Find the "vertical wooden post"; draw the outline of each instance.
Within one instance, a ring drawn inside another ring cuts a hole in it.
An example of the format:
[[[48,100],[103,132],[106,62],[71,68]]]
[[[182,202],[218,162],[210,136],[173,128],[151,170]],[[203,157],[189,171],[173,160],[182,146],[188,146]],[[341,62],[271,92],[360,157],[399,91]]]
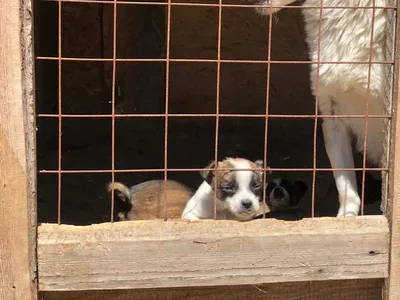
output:
[[[396,18],[395,62],[394,75],[395,75],[393,89],[394,87],[393,102],[394,113],[392,121],[390,148],[390,154],[389,165],[393,172],[389,173],[387,201],[383,203],[382,207],[388,219],[391,232],[390,243],[389,270],[389,276],[385,281],[382,300],[396,300],[400,299],[400,104],[400,30],[400,19],[397,11]],[[398,2],[397,6],[400,7]]]
[[[398,103],[393,125],[396,129],[393,138],[395,139],[392,147],[391,155],[394,156],[392,160],[394,171],[391,179],[388,184],[392,185],[393,192],[389,194],[389,201],[387,201],[386,214],[388,218],[391,230],[391,241],[389,263],[389,278],[385,280],[383,300],[396,300],[400,299],[400,111]],[[395,83],[400,86],[399,76],[400,74],[397,74],[398,81]],[[396,97],[397,102],[400,101],[399,97]]]
[[[0,5],[0,118],[0,299],[14,300],[37,299],[36,250],[36,239],[35,156],[34,92],[33,75],[34,66],[32,28],[32,0],[15,1],[11,0],[1,0]]]

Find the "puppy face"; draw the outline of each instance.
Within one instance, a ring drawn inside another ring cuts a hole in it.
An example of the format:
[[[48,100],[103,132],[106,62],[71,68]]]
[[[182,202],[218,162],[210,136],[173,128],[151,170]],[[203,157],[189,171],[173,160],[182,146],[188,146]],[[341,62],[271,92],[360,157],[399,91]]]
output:
[[[216,193],[218,200],[222,201],[226,210],[234,215],[239,219],[244,220],[250,219],[254,217],[260,209],[260,201],[262,201],[263,191],[263,173],[264,172],[250,169],[263,168],[263,161],[259,161],[253,162],[246,159],[236,158],[237,159],[227,158],[224,161],[218,162],[216,175],[214,171],[203,171],[202,176],[208,183]],[[215,168],[215,163],[213,162],[206,168]],[[219,170],[218,169],[228,168],[239,169],[237,170]]]
[[[292,183],[291,181],[285,178],[277,178],[268,183],[266,191],[266,200],[267,204],[271,210],[281,210],[293,208],[297,206],[300,200],[304,195],[308,189],[307,185],[301,181],[296,181]]]

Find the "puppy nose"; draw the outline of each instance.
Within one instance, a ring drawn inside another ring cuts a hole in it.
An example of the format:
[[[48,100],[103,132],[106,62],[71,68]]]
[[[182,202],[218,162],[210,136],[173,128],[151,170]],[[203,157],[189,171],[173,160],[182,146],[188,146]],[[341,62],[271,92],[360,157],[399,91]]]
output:
[[[283,189],[280,187],[276,187],[274,190],[274,196],[277,197],[284,197]]]
[[[252,206],[252,202],[249,200],[243,200],[242,202],[242,206],[246,209],[248,209]]]

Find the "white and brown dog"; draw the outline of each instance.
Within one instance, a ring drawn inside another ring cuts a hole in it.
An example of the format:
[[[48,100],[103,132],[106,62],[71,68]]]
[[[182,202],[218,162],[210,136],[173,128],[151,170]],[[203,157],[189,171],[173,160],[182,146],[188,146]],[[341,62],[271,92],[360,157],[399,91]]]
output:
[[[364,7],[397,5],[395,0],[306,0],[303,6],[327,6],[334,7],[357,6],[361,9],[353,8],[324,8],[321,15],[320,8],[304,8],[303,13],[306,25],[306,36],[312,61],[337,62],[363,62],[359,64],[329,64],[325,63],[320,65],[318,70],[317,64],[312,64],[310,77],[313,93],[318,99],[319,112],[323,115],[350,115],[365,116],[367,112],[366,104],[369,100],[368,115],[389,115],[391,110],[392,68],[391,64],[372,64],[369,77],[369,61],[376,62],[387,62],[393,60],[393,49],[395,13],[392,9],[362,9]],[[352,150],[352,143],[354,139],[356,149],[360,152],[364,150],[365,125],[366,119],[362,118],[325,118],[322,125],[326,149],[332,168],[336,169],[345,168],[354,168],[354,162]],[[357,216],[360,211],[360,197],[357,190],[356,176],[354,171],[338,170],[333,172],[339,197],[340,206],[337,216]],[[385,142],[385,132],[387,128],[387,121],[383,118],[370,118],[368,122],[368,129],[366,145],[366,151],[369,161],[378,166],[382,166],[382,158]],[[284,0],[260,0],[259,4],[286,5],[296,1]],[[263,14],[269,14],[269,8],[256,10]],[[374,28],[371,27],[374,12]],[[322,22],[320,27],[320,18]]]
[[[145,220],[169,218],[174,219],[179,219],[186,204],[193,194],[193,191],[189,188],[181,183],[171,180],[167,180],[167,196],[166,214],[165,211],[165,197],[164,180],[150,180],[133,186],[129,188],[125,185],[119,182],[114,182],[114,192],[115,214],[120,221],[129,220]],[[110,194],[112,190],[112,186],[111,182],[108,186],[108,191]]]
[[[217,163],[217,171],[213,170],[205,170],[201,172],[204,181],[193,196],[188,202],[182,214],[182,219],[193,221],[201,219],[214,219],[214,195],[216,191],[216,219],[241,220],[251,220],[262,211],[263,192],[264,188],[263,181],[263,170],[253,170],[263,168],[263,161],[260,160],[253,162],[243,158],[227,158]],[[211,162],[205,169],[215,168],[215,162]],[[222,170],[224,169],[233,169],[231,170]]]

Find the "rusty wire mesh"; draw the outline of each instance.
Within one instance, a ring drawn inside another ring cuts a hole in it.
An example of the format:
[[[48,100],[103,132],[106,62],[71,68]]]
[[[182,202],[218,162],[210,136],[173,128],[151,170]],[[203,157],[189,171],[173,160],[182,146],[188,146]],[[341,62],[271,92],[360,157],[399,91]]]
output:
[[[110,173],[112,182],[115,182],[115,173],[156,172],[164,172],[164,188],[167,189],[167,172],[196,172],[205,169],[191,168],[168,168],[168,131],[169,119],[178,117],[195,118],[215,118],[215,136],[214,159],[218,161],[219,127],[219,118],[252,118],[265,120],[264,139],[264,169],[259,169],[265,172],[268,164],[267,150],[268,146],[268,129],[269,119],[280,119],[284,118],[297,119],[314,119],[313,146],[313,168],[278,168],[270,167],[271,171],[303,171],[312,172],[311,218],[315,216],[315,189],[317,172],[330,172],[334,170],[347,170],[362,171],[361,208],[361,214],[364,210],[364,188],[366,171],[388,171],[388,168],[367,168],[366,150],[368,123],[368,118],[381,118],[390,119],[392,115],[368,115],[369,101],[366,101],[366,115],[318,115],[318,96],[315,98],[315,114],[269,114],[270,80],[271,65],[280,64],[317,64],[316,95],[318,95],[319,66],[325,64],[346,64],[353,65],[368,64],[368,90],[370,90],[372,65],[386,64],[393,65],[395,61],[372,61],[372,47],[370,47],[370,57],[369,61],[356,62],[352,61],[322,61],[318,53],[318,61],[310,61],[272,60],[271,56],[273,25],[273,18],[269,18],[268,43],[267,60],[221,59],[221,46],[222,10],[229,7],[234,8],[245,7],[249,8],[262,7],[266,9],[280,8],[283,6],[265,6],[250,4],[225,4],[220,0],[216,3],[182,3],[169,1],[165,2],[144,2],[88,0],[41,0],[41,2],[58,2],[58,56],[36,56],[37,61],[56,61],[58,65],[58,114],[38,113],[37,118],[51,118],[58,119],[58,169],[40,169],[39,174],[57,174],[58,181],[57,192],[58,213],[57,218],[59,224],[61,223],[62,187],[62,175],[67,174]],[[62,3],[94,3],[113,6],[113,25],[112,58],[66,57],[62,55]],[[64,61],[101,62],[112,62],[112,70],[111,114],[63,114],[62,107],[62,65]],[[122,5],[154,5],[165,6],[167,13],[165,58],[117,58],[117,51],[118,44],[117,35],[117,6]],[[116,77],[116,62],[160,62],[165,63],[165,113],[145,114],[127,113],[117,113],[115,109]],[[110,118],[112,127],[111,152],[111,169],[103,169],[87,170],[81,169],[67,170],[62,168],[62,120],[69,118]],[[164,168],[115,169],[115,118],[165,118],[164,139]],[[217,59],[210,59],[170,58],[171,29],[171,10],[173,6],[212,7],[218,8],[217,51]],[[216,88],[216,113],[169,113],[169,92],[170,62],[201,63],[215,63],[217,67]],[[365,136],[364,141],[363,164],[362,168],[344,168],[338,169],[317,167],[317,121],[322,118],[365,118]],[[265,114],[232,114],[220,113],[220,91],[221,63],[233,64],[238,63],[267,65],[266,77]],[[324,5],[322,0],[320,6],[285,6],[286,9],[303,9],[316,8],[320,9],[320,22],[322,18],[323,8],[340,9],[370,9],[372,14],[371,23],[371,43],[374,35],[374,13],[376,9],[397,9],[393,6],[349,6],[333,7]],[[114,193],[111,193],[111,204],[110,221],[114,222]],[[214,202],[214,217],[216,217],[216,202]],[[320,23],[319,40],[321,40],[321,25]],[[167,206],[167,200],[164,204],[165,213]],[[264,176],[264,185],[268,177]]]

